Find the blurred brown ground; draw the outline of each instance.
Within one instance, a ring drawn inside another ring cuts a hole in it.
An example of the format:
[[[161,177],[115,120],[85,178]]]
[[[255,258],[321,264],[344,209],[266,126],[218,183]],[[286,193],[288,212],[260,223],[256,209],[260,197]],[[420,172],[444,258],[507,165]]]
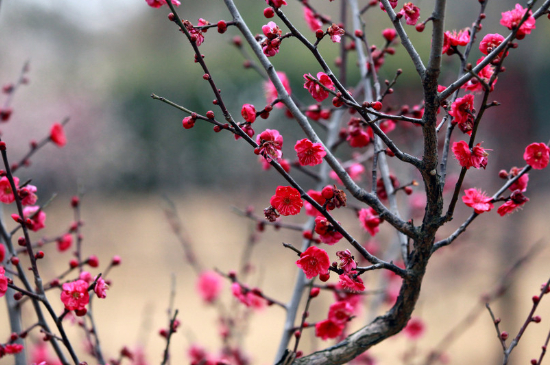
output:
[[[160,328],[166,327],[171,273],[175,274],[177,282],[175,308],[179,309],[182,326],[175,336],[171,348],[173,365],[188,363],[185,353],[191,339],[214,352],[220,347],[215,310],[202,304],[195,290],[195,276],[183,259],[182,250],[165,221],[160,197],[123,196],[114,200],[85,195],[82,208],[85,256],[94,253],[100,257],[100,268],[91,270],[94,274],[102,271],[114,254],[122,256],[122,265],[112,271],[109,277],[113,282],[106,300],[95,300],[94,313],[106,358],[115,355],[122,346],[134,347],[138,343],[145,344],[150,363],[159,363],[165,342],[157,333]],[[426,335],[415,344],[417,353],[425,355],[479,300],[480,295],[490,289],[506,269],[499,264],[500,243],[511,221],[523,215],[520,233],[519,252],[523,253],[536,241],[548,237],[550,228],[547,223],[545,199],[531,200],[522,213],[504,219],[493,213],[481,216],[464,238],[435,255],[428,270],[420,300],[415,313],[427,322]],[[236,268],[251,222],[232,213],[230,199],[210,195],[203,191],[195,191],[182,198],[173,197],[200,259],[205,267],[226,271]],[[282,240],[299,245],[299,234],[285,232],[275,233],[269,227],[252,254],[256,270],[249,280],[251,286],[260,285],[266,294],[284,301],[288,300],[295,274],[295,255],[281,246]],[[480,317],[448,351],[449,363],[482,364],[500,362],[499,347],[489,315],[484,311]],[[514,278],[518,306],[517,313],[501,313],[499,301],[492,305],[496,315],[503,318],[502,329],[514,335],[531,307],[531,296],[537,294],[541,283],[546,281],[550,272],[548,262],[549,252],[547,248],[518,272]],[[283,311],[275,306],[252,315],[248,334],[245,341],[245,349],[255,364],[268,364],[272,362],[282,328]],[[525,363],[538,355],[548,329],[549,300],[544,300],[537,313],[543,317],[542,323],[531,325],[513,356],[517,363]],[[399,335],[372,349],[372,354],[383,364],[401,363],[401,356],[412,349],[411,343]],[[48,227],[45,235],[54,235],[66,228],[72,218],[67,198],[57,198],[48,210]],[[71,255],[67,252],[60,255],[53,246],[45,248],[46,258],[41,264],[41,272],[47,277],[65,270]],[[313,303],[311,321],[322,320],[333,297],[326,293]],[[328,346],[331,342],[314,342],[305,334],[302,344],[306,353],[314,346]],[[229,286],[225,282],[223,301],[230,301]],[[10,335],[7,326],[1,325],[0,339]],[[71,338],[81,338],[81,334],[76,327],[70,330]],[[49,299],[61,309],[56,294],[52,294]],[[365,319],[358,318],[353,321],[353,328],[357,328]],[[381,243],[391,230],[383,227]],[[5,305],[2,301],[0,312],[3,324]],[[79,341],[75,341],[79,353],[85,353]],[[26,324],[31,323],[33,315],[27,313]],[[10,364],[9,357],[2,360],[0,364]],[[360,231],[351,227],[352,232],[360,237]],[[303,214],[292,221],[304,220]]]

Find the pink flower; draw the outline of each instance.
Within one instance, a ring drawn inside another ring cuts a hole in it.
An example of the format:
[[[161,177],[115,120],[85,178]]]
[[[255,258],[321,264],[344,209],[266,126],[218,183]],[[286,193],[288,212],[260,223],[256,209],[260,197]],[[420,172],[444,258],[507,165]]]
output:
[[[350,132],[346,139],[351,147],[356,148],[366,147],[369,143],[371,139],[368,133],[361,128],[355,128],[350,131]]]
[[[529,180],[529,176],[526,172],[526,174],[524,174],[509,187],[509,190],[513,191],[518,190],[521,192],[525,192],[527,189],[528,184]],[[512,178],[518,175],[521,170],[516,167],[513,167],[510,172],[510,178]]]
[[[365,171],[365,169],[363,165],[359,163],[354,163],[345,170],[353,181],[357,181],[361,180],[361,176]],[[342,181],[340,179],[335,172],[331,170],[329,174],[330,177],[338,182],[338,184],[343,185]]]
[[[425,325],[423,321],[419,318],[411,318],[407,324],[407,325],[403,330],[406,336],[410,338],[411,340],[415,340],[419,338],[424,334],[425,330]]]
[[[474,188],[465,190],[465,194],[462,199],[466,206],[473,208],[476,214],[482,214],[483,212],[487,212],[491,210],[494,206],[491,202],[491,197],[487,197],[484,192],[481,191]]]
[[[340,279],[339,284],[344,288],[349,290],[353,292],[361,292],[365,290],[365,287],[362,279],[358,276],[356,271],[351,271],[351,272],[340,275],[339,278]]]
[[[524,9],[520,4],[516,4],[515,9],[507,12],[502,13],[502,17],[499,23],[511,30],[514,30],[519,24],[525,14],[527,9]],[[524,35],[530,34],[532,29],[536,29],[535,23],[535,19],[532,15],[532,11],[529,9],[529,16],[525,22],[521,26],[517,32],[516,37],[521,40],[526,36]]]
[[[277,130],[266,129],[266,130],[257,136],[256,141],[259,146],[260,153],[269,163],[272,159],[279,160],[282,156],[282,152],[283,138]]]
[[[262,298],[256,295],[251,291],[246,288],[241,286],[240,284],[235,282],[231,285],[232,294],[242,303],[248,307],[251,307],[258,310],[264,308],[267,302]]]
[[[333,23],[328,29],[327,31],[333,43],[339,43],[341,39],[341,36],[345,34],[345,30],[337,25]]]
[[[305,81],[304,86],[309,91],[312,96],[316,101],[321,102],[329,96],[329,92],[324,89],[317,83],[309,79],[307,76],[312,77],[311,74],[304,74]],[[318,72],[317,77],[318,81],[328,89],[334,90],[334,85],[332,81],[329,76],[322,72]]]
[[[28,228],[35,232],[45,227],[46,214],[41,210],[39,206],[28,206],[23,209],[23,214],[25,219],[30,217],[30,225],[28,225]]]
[[[494,34],[487,34],[480,43],[479,48],[479,49],[483,54],[487,55],[490,53],[500,45],[505,39],[502,35],[496,33]],[[504,56],[502,51],[495,60],[498,61],[500,57]]]
[[[85,281],[88,285],[92,283],[93,279],[91,273],[87,271],[82,271],[79,275],[79,279]]]
[[[316,322],[315,335],[323,340],[332,339],[337,338],[343,331],[344,327],[337,324],[328,319],[317,323]]]
[[[461,30],[457,33],[455,29],[453,32],[447,31],[444,34],[444,43],[442,51],[442,54],[447,53],[452,46],[463,46],[467,45],[470,40],[470,36],[469,29],[465,28],[466,29]]]
[[[307,279],[310,279],[320,274],[326,274],[331,264],[329,257],[325,250],[312,246],[305,251],[300,255],[300,259],[296,261],[297,266],[304,271]]]
[[[250,104],[245,104],[242,106],[241,113],[242,117],[244,118],[246,122],[251,123],[253,123],[256,119],[256,111],[254,105]]]
[[[315,232],[319,234],[321,242],[326,243],[324,244],[332,245],[340,241],[343,237],[341,233],[337,231],[333,225],[327,221],[325,217],[319,214],[315,219]]]
[[[335,300],[345,302],[351,305],[355,314],[356,314],[360,311],[362,302],[364,298],[362,295],[351,292],[342,286],[339,281],[336,285],[337,291],[334,291]]]
[[[275,22],[271,21],[267,24],[262,26],[262,30],[265,36],[269,39],[274,39],[278,37],[282,34],[282,30],[277,26]]]
[[[85,307],[89,302],[89,294],[87,290],[88,285],[85,281],[81,280],[77,280],[69,283],[64,283],[62,286],[63,291],[61,293],[61,300],[67,310],[74,310],[81,311],[86,309]]]
[[[204,42],[204,37],[203,33],[207,31],[205,30],[198,29],[189,21],[184,19],[183,24],[189,33],[192,41],[196,42],[196,45],[199,46]],[[202,26],[207,25],[210,23],[201,18],[198,22],[198,27]]]
[[[359,219],[363,227],[370,235],[374,237],[379,231],[380,219],[375,210],[369,207],[370,208],[364,208],[359,211]]]
[[[481,92],[485,90],[483,84],[479,82],[478,78],[471,78],[467,83],[462,86],[465,90],[476,92]],[[478,77],[482,79],[487,85],[494,73],[494,68],[491,64],[487,64],[478,74]],[[490,91],[493,91],[495,85],[498,78],[496,78],[491,85]],[[477,64],[483,61],[483,57],[477,60]]]
[[[319,204],[322,206],[325,203],[326,199],[322,196],[321,192],[313,190],[310,190],[306,193]],[[310,203],[306,201],[304,204],[305,204],[306,213],[307,215],[315,217],[322,214],[316,209]]]
[[[4,203],[5,204],[9,204],[15,201],[15,197],[12,190],[11,185],[7,177],[5,176],[0,179],[0,202]],[[16,189],[18,189],[19,180],[17,177],[13,176],[13,178]]]
[[[271,196],[270,203],[282,216],[295,215],[299,214],[302,207],[303,203],[301,196],[298,190],[290,186],[278,186],[275,195]]]
[[[72,244],[72,235],[68,233],[61,236],[62,237],[57,240],[57,247],[60,252],[62,252],[70,248]]]
[[[58,147],[62,147],[66,145],[67,141],[65,133],[62,124],[58,123],[54,123],[51,128],[50,133],[50,137],[51,141],[57,145]]]
[[[278,93],[276,89],[270,79],[264,83],[264,89],[266,98],[268,104],[272,104],[278,97]],[[289,80],[284,72],[278,71],[277,74],[287,93],[291,95],[291,90]],[[282,108],[285,106],[281,103],[278,103],[274,106],[278,108]]]
[[[546,144],[541,142],[542,143],[533,143],[526,147],[523,157],[526,162],[534,169],[542,169],[546,168],[549,162],[550,156],[550,148]]]
[[[400,14],[405,17],[406,21],[406,24],[411,25],[416,25],[417,22],[420,15],[420,10],[417,6],[410,2],[406,3],[405,3],[402,9],[399,13]]]
[[[222,289],[222,282],[220,276],[216,273],[212,271],[206,271],[201,274],[197,281],[196,288],[202,300],[209,304],[214,303],[219,296]]]
[[[6,276],[5,275],[5,271],[4,267],[0,266],[0,297],[3,297],[5,294],[8,288],[8,280]]]
[[[322,27],[322,22],[315,17],[315,14],[307,7],[305,6],[303,7],[304,11],[304,16],[305,20],[309,27],[313,32],[315,32]]]
[[[324,157],[326,153],[322,144],[320,143],[313,143],[306,138],[305,139],[299,140],[294,147],[298,157],[301,166],[314,166],[322,163]]]
[[[166,5],[166,1],[164,0],[146,0],[147,4],[152,7],[154,8],[158,8],[164,5]],[[176,0],[172,0],[172,4],[178,7],[181,5],[180,1]]]
[[[467,169],[471,167],[478,168],[485,168],[487,164],[487,158],[488,154],[485,149],[481,147],[479,142],[471,151],[468,145],[465,141],[454,142],[452,149],[455,156],[459,162],[461,166]]]
[[[337,325],[342,326],[342,327],[346,325],[350,316],[354,314],[354,310],[352,306],[348,303],[344,301],[340,301],[335,303],[334,303],[329,307],[328,320],[332,322]]]
[[[22,352],[24,348],[24,346],[20,344],[12,343],[14,344],[6,344],[3,348],[6,354],[16,354]]]
[[[94,286],[94,291],[96,294],[98,298],[106,298],[106,292],[109,288],[109,286],[107,285],[102,277],[100,277],[97,281],[95,287]]]
[[[457,123],[461,131],[471,136],[471,131],[473,127],[474,118],[472,114],[472,110],[474,109],[474,95],[468,94],[463,97],[458,99],[451,105],[451,109],[449,112],[450,115],[454,117],[454,123]]]
[[[396,30],[392,28],[387,28],[382,31],[382,34],[385,39],[387,42],[391,42],[396,38],[397,34]]]
[[[509,200],[498,208],[497,213],[501,216],[512,213],[518,208],[525,204],[529,199],[523,195],[521,191],[515,190],[511,195]]]
[[[271,2],[275,8],[278,8],[282,6],[283,5],[287,5],[286,1],[284,0],[265,0],[268,5],[271,5],[270,2],[271,1]]]
[[[392,8],[394,9],[396,8],[398,4],[398,0],[389,0],[389,2]],[[380,8],[384,11],[386,11],[382,2],[380,0],[379,4]]]
[[[357,265],[351,252],[348,248],[344,251],[337,251],[336,254],[338,257],[340,261],[338,264],[338,268],[342,269],[345,273],[349,273],[350,272],[357,267]]]
[[[32,205],[36,204],[37,199],[37,195],[35,194],[37,191],[37,187],[29,184],[19,190],[19,196],[21,197],[21,201],[22,205]]]

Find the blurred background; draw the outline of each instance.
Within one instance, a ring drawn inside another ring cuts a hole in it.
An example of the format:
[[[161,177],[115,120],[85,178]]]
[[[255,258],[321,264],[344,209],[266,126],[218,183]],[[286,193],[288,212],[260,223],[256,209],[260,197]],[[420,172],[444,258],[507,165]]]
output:
[[[254,223],[234,214],[232,207],[255,206],[259,215],[278,185],[287,185],[273,170],[264,172],[248,145],[225,133],[214,134],[210,125],[198,123],[191,131],[180,127],[185,114],[149,97],[152,92],[204,115],[208,109],[222,115],[212,104],[213,96],[187,42],[167,19],[168,8],[152,9],[144,1],[80,2],[65,0],[2,0],[0,7],[0,84],[15,82],[24,63],[30,60],[29,84],[22,86],[14,97],[12,119],[0,127],[12,160],[18,160],[28,149],[28,141],[48,135],[51,124],[69,116],[67,147],[46,146],[18,176],[23,181],[32,178],[42,204],[56,192],[59,196],[47,207],[48,227],[34,237],[55,236],[67,228],[73,220],[69,202],[80,184],[84,189],[82,211],[85,255],[98,254],[102,269],[114,255],[121,255],[123,264],[110,274],[113,284],[106,301],[96,301],[94,309],[105,353],[114,358],[122,346],[144,346],[151,363],[159,363],[165,341],[156,333],[166,325],[172,272],[177,283],[175,307],[180,309],[181,328],[172,344],[173,364],[186,363],[185,351],[194,341],[214,352],[220,347],[215,309],[203,306],[195,291],[195,275],[184,261],[183,252],[163,214],[164,195],[175,203],[204,268],[235,269]],[[427,275],[416,314],[426,322],[426,335],[413,346],[399,335],[371,351],[381,364],[399,362],[404,354],[414,350],[420,360],[447,332],[451,330],[531,245],[548,237],[548,172],[544,170],[531,173],[527,195],[531,199],[521,213],[501,218],[494,212],[481,216],[461,239],[435,256]],[[491,98],[503,104],[487,112],[478,137],[491,152],[487,171],[469,171],[465,187],[475,186],[492,193],[502,184],[497,171],[523,165],[523,150],[529,143],[549,140],[548,105],[550,98],[550,21],[542,16],[534,29],[509,56]],[[262,77],[242,67],[244,59],[230,40],[238,33],[230,27],[225,35],[210,29],[201,50],[231,112],[237,118],[243,103],[265,106]],[[300,234],[267,230],[253,251],[254,270],[249,282],[285,302],[289,299],[295,274],[294,255],[281,247],[282,240],[300,245]],[[544,249],[515,275],[512,289],[493,307],[509,333],[516,334],[541,283],[548,279],[548,249]],[[499,346],[486,312],[448,351],[448,363],[500,361]],[[273,307],[252,315],[244,348],[256,365],[272,362],[282,328],[283,310]],[[294,96],[305,104],[312,102],[303,85],[303,74],[321,72],[313,57],[294,40],[286,40],[272,63],[288,75]],[[395,56],[386,56],[380,79],[392,79],[397,68],[404,71],[385,105],[417,104],[423,99],[417,75],[403,48],[397,44]],[[179,15],[195,24],[200,17],[213,22],[231,19],[220,0],[182,1]],[[285,137],[284,154],[292,157],[294,141],[303,138],[297,125],[277,108],[267,121],[260,119],[253,125],[257,133],[268,127],[278,129]],[[543,313],[543,323],[531,327],[512,358],[519,363],[537,357],[549,324]],[[470,27],[480,6],[475,0],[448,3],[447,30]],[[261,26],[268,21],[261,14],[266,5],[264,0],[237,0],[243,16],[254,33],[261,33]],[[500,13],[513,8],[515,1],[490,1],[481,34],[508,32],[499,24]],[[365,14],[369,43],[383,46],[380,30],[391,25],[376,7]],[[414,128],[398,128],[390,135],[412,154],[421,155],[421,132]],[[52,276],[64,270],[72,256],[49,247],[43,271]],[[300,3],[289,0],[283,10],[311,40],[314,36],[304,23]],[[422,34],[407,26],[411,40],[425,61],[430,44],[429,28]],[[311,5],[338,21],[339,1],[310,0]],[[445,56],[441,84],[451,83],[458,67],[458,58]],[[338,216],[355,236],[367,241],[351,210]],[[403,184],[420,177],[391,159],[390,167]],[[455,219],[444,228],[440,238],[453,231],[470,213],[460,205]],[[319,46],[331,68],[338,53],[338,46],[326,41]],[[377,242],[383,249],[394,239],[393,230],[383,226]],[[3,301],[0,307],[0,342],[9,336]],[[329,294],[319,300],[316,320],[322,320],[332,299]],[[352,51],[348,61],[350,86],[354,86],[356,55]],[[314,188],[314,182],[296,170],[294,176],[307,189]],[[425,19],[434,1],[420,0],[421,19]],[[304,352],[327,345],[303,338]],[[349,158],[350,149],[343,146],[336,154],[343,159]],[[415,214],[403,196],[404,214]],[[287,222],[302,223],[307,219],[303,213]],[[450,174],[459,172],[458,162],[450,161]],[[470,57],[473,64],[481,54],[476,48]],[[369,178],[363,177],[363,185],[369,189]],[[231,300],[225,283],[225,301]],[[358,318],[353,325],[358,326],[366,320]],[[549,304],[540,311],[548,314]],[[10,364],[7,357],[0,364]]]

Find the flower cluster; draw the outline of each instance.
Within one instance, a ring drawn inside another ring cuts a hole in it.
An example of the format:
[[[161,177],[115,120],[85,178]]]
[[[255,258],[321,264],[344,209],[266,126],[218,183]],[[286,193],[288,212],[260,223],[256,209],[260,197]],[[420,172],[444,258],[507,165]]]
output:
[[[519,25],[527,11],[527,9],[524,9],[520,4],[516,4],[515,9],[502,13],[502,17],[499,23],[511,30],[515,30]],[[527,35],[531,33],[532,30],[536,28],[535,23],[536,19],[532,16],[532,12],[533,11],[529,10],[529,15],[527,19],[521,25],[517,31],[516,37],[521,40]]]

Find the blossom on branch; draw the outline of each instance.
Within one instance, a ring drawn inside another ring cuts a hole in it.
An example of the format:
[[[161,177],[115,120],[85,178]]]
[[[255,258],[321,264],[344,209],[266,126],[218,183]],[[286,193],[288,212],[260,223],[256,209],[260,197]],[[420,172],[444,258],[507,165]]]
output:
[[[266,98],[268,104],[272,104],[278,97],[278,93],[273,83],[269,80],[264,83],[264,89]],[[277,75],[282,83],[284,88],[288,94],[291,94],[291,90],[289,81],[285,73],[277,70]],[[283,108],[284,105],[282,103],[278,103],[274,106],[278,108]]]
[[[65,133],[63,127],[63,125],[59,123],[54,123],[51,128],[50,133],[50,137],[51,141],[59,147],[62,147],[66,145],[67,141]]]
[[[505,39],[502,35],[497,33],[493,34],[489,34],[485,35],[479,45],[479,49],[483,54],[487,55],[499,46]],[[496,57],[494,61],[498,62],[503,55],[502,51],[497,58]]]
[[[530,200],[526,197],[525,197],[521,191],[517,190],[511,194],[510,199],[505,202],[505,203],[498,208],[497,212],[500,216],[504,216],[504,215],[513,213],[516,209],[520,207]]]
[[[8,280],[6,276],[5,275],[5,270],[3,266],[0,266],[0,297],[3,297],[7,291],[8,287]]]
[[[22,205],[32,205],[36,204],[37,199],[37,195],[35,194],[37,191],[37,187],[29,184],[26,185],[26,186],[20,189],[19,189],[18,193],[21,198],[21,201]]]
[[[461,141],[453,143],[452,151],[462,167],[468,169],[472,167],[479,169],[480,168],[485,168],[487,164],[487,158],[488,154],[485,149],[481,147],[481,143],[479,143],[470,150],[468,144],[464,141]]]
[[[309,78],[313,78],[311,74],[304,74],[305,81],[304,86],[309,92],[316,101],[321,102],[329,96],[329,92],[327,91],[321,86],[316,82]],[[318,72],[317,77],[318,81],[328,89],[334,90],[334,85],[332,81],[329,76],[322,72]]]
[[[402,9],[398,14],[400,14],[405,17],[406,21],[406,24],[411,25],[416,25],[420,15],[420,9],[415,5],[411,2],[407,2],[409,3],[405,3]]]
[[[387,28],[382,31],[382,34],[385,39],[387,42],[391,42],[396,38],[397,34],[396,30],[392,28]]]
[[[106,292],[109,288],[105,281],[102,277],[99,277],[97,280],[96,284],[94,287],[94,291],[96,294],[98,298],[106,298]]]
[[[340,241],[343,237],[341,233],[337,231],[333,225],[322,215],[318,215],[315,219],[315,232],[319,234],[321,242],[326,243],[324,244],[332,245]]]
[[[469,91],[476,92],[480,92],[485,91],[484,85],[477,78],[473,77],[465,84],[461,87]],[[487,64],[477,75],[485,84],[488,84],[494,73],[495,69],[491,64]],[[496,79],[491,83],[490,87],[490,91],[493,91],[498,78],[494,78]],[[478,59],[477,64],[483,61],[484,57]]]
[[[390,6],[394,9],[396,8],[398,4],[398,0],[389,0]],[[386,11],[384,6],[381,0],[379,3],[380,8],[385,12]]]
[[[513,191],[518,190],[522,192],[526,192],[529,180],[529,174],[525,173],[511,185],[510,184],[509,190]],[[520,173],[521,169],[517,168],[518,167],[513,167],[510,171],[510,178],[514,178],[516,176]]]
[[[251,123],[253,123],[256,119],[256,111],[254,105],[250,104],[245,104],[242,106],[241,113],[242,117],[244,118],[246,122]]]
[[[373,208],[369,207],[370,208],[364,208],[359,211],[359,220],[363,227],[370,235],[374,237],[379,231],[379,226],[381,222],[380,218],[376,212]]]
[[[339,284],[344,288],[349,290],[353,292],[361,292],[365,290],[365,287],[362,279],[358,276],[356,271],[350,271],[349,273],[345,273],[339,276]]]
[[[346,325],[349,319],[354,313],[354,309],[348,302],[342,301],[334,303],[329,307],[328,319],[332,322],[342,327]]]
[[[485,193],[475,188],[464,190],[465,194],[462,199],[466,206],[473,208],[476,214],[482,214],[483,212],[487,212],[491,210],[495,206],[491,203],[492,198],[485,195]]]
[[[328,271],[331,264],[330,259],[326,251],[314,246],[310,246],[308,249],[301,253],[300,259],[296,261],[296,265],[301,269],[302,269],[307,279],[310,279],[320,274],[326,274]]]
[[[219,296],[222,289],[222,282],[220,276],[215,272],[211,271],[207,271],[200,274],[196,286],[198,292],[203,301],[209,304],[214,303]]]
[[[333,43],[339,43],[341,40],[341,36],[345,35],[345,30],[337,25],[333,23],[327,30],[327,32],[329,35]]]
[[[301,166],[314,166],[322,163],[323,157],[327,154],[322,144],[320,143],[314,143],[306,138],[298,141],[294,147],[298,157]]]
[[[72,243],[72,235],[69,233],[67,233],[60,237],[57,241],[57,249],[61,252],[65,251],[71,247]]]
[[[272,5],[276,8],[280,8],[283,5],[287,5],[286,1],[284,0],[266,0],[266,2],[268,5]]]
[[[274,159],[279,160],[282,156],[282,152],[283,138],[277,130],[266,129],[265,131],[257,135],[256,141],[259,146],[259,153],[269,162]]]
[[[270,200],[270,203],[281,215],[286,216],[291,215],[295,215],[299,214],[302,207],[303,203],[301,196],[298,190],[290,186],[278,186],[275,195],[274,194]]]
[[[323,321],[316,323],[315,330],[315,335],[323,340],[332,339],[337,338],[343,331],[344,327],[337,324],[328,319]]]
[[[86,309],[85,307],[89,302],[88,284],[82,280],[77,280],[73,282],[65,283],[62,285],[61,300],[67,310],[71,311],[72,310],[81,311]]]
[[[304,18],[307,24],[312,31],[315,32],[322,27],[322,22],[318,19],[314,16],[316,15],[307,7],[305,6],[303,7],[304,11]]]
[[[165,0],[146,0],[147,4],[152,7],[155,8],[159,8],[164,5],[168,5],[167,4]],[[172,4],[178,7],[181,5],[180,1],[176,0],[172,0]]]
[[[458,99],[451,105],[451,109],[448,113],[455,118],[452,122],[456,123],[461,131],[469,135],[470,135],[473,128],[474,119],[473,115],[474,105],[474,95],[468,94],[463,97]]]
[[[0,202],[4,203],[5,204],[9,204],[15,201],[15,197],[11,185],[7,176],[5,176],[0,179]],[[17,177],[13,176],[14,184],[16,189],[18,189],[19,180]]]
[[[346,274],[350,272],[357,267],[357,265],[351,252],[348,248],[344,251],[337,251],[336,254],[340,261],[338,264],[338,268],[343,270]]]
[[[541,142],[542,143],[533,143],[526,147],[523,157],[526,162],[534,169],[542,169],[546,168],[549,162],[550,158],[550,148],[546,144]]]
[[[518,26],[525,14],[527,9],[524,9],[520,4],[516,4],[515,9],[502,13],[501,12],[502,17],[500,21],[500,24],[506,27],[510,30],[513,30],[518,27]],[[532,29],[536,29],[535,23],[536,19],[532,16],[532,12],[533,11],[529,10],[529,15],[525,22],[521,25],[517,32],[516,37],[521,40],[527,35],[531,33]]]
[[[460,30],[457,34],[456,30],[451,31],[445,31],[444,36],[444,42],[442,50],[442,54],[448,53],[452,46],[456,47],[457,46],[466,46],[470,40],[470,32],[468,28],[464,28],[466,29]]]
[[[326,199],[322,196],[321,192],[313,190],[309,190],[307,193],[311,198],[315,200],[318,204],[322,206],[325,203]],[[310,216],[315,217],[323,214],[317,210],[313,205],[306,201],[305,204],[306,214]]]
[[[27,227],[35,232],[45,227],[46,213],[41,210],[39,206],[28,206],[23,209],[23,214],[25,219],[29,218],[31,222],[27,222]]]

